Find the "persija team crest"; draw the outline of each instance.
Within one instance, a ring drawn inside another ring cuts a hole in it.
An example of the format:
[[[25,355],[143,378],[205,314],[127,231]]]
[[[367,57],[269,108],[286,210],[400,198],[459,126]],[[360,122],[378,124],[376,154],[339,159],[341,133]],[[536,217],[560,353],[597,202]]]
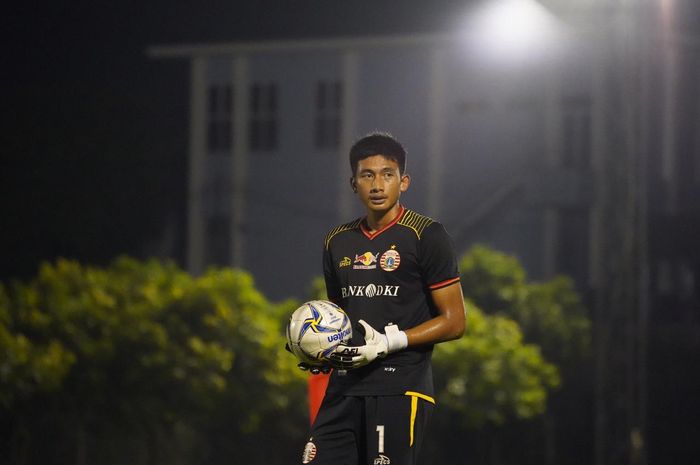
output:
[[[302,463],[307,464],[314,460],[316,456],[317,450],[316,446],[313,442],[309,441],[305,446],[302,457]]]
[[[377,255],[373,254],[370,252],[366,252],[360,255],[355,255],[354,266],[353,264],[353,269],[376,269]]]
[[[389,272],[396,270],[400,264],[400,256],[399,252],[393,249],[388,250],[382,254],[380,259],[379,264],[382,270]]]

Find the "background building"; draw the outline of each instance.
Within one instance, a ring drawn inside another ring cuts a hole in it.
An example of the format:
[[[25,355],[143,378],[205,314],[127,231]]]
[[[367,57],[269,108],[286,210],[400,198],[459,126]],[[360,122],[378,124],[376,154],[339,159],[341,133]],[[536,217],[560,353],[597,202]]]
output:
[[[546,277],[562,271],[573,273],[586,286],[590,248],[591,206],[593,199],[591,148],[591,77],[563,82],[568,72],[580,77],[587,68],[563,70],[561,62],[537,63],[512,69],[482,63],[461,37],[434,35],[401,36],[163,47],[151,48],[152,56],[185,57],[191,60],[190,132],[187,267],[197,274],[210,264],[238,265],[251,270],[263,289],[274,297],[298,295],[319,271],[318,259],[323,236],[330,227],[360,214],[349,188],[348,149],[355,139],[372,130],[386,130],[401,139],[409,151],[409,170],[414,182],[403,201],[410,207],[440,219],[452,233],[460,254],[477,240],[520,256],[534,277]],[[279,279],[293,270],[293,279]]]

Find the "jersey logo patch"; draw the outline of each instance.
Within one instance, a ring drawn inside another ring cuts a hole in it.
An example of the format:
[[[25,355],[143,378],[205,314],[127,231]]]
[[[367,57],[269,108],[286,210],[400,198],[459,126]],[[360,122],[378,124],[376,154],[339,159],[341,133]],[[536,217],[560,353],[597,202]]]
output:
[[[302,457],[302,462],[303,464],[307,464],[309,463],[315,458],[317,451],[316,447],[314,443],[309,441],[305,446]]]
[[[377,255],[373,254],[370,252],[366,252],[360,255],[356,255],[354,262],[353,269],[375,269],[377,261]]]
[[[342,287],[341,292],[342,298],[353,297],[366,297],[371,298],[378,296],[397,297],[400,289],[400,285],[381,285],[369,284],[365,286],[359,285],[360,286],[351,285],[347,287]]]
[[[376,458],[374,459],[373,464],[376,465],[389,465],[391,464],[391,460],[386,456],[382,454],[381,454]]]
[[[381,269],[388,272],[392,272],[398,268],[400,264],[400,256],[399,252],[392,248],[393,249],[388,250],[382,254],[379,262]]]
[[[341,268],[352,265],[351,264],[351,260],[350,258],[346,256],[339,262],[338,267]]]

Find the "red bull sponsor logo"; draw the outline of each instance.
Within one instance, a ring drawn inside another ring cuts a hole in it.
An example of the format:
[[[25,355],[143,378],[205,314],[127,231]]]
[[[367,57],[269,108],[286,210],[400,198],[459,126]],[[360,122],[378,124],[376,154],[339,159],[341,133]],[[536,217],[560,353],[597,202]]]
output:
[[[354,266],[353,264],[353,269],[375,269],[377,265],[377,255],[373,254],[370,252],[366,252],[360,255],[355,255]]]

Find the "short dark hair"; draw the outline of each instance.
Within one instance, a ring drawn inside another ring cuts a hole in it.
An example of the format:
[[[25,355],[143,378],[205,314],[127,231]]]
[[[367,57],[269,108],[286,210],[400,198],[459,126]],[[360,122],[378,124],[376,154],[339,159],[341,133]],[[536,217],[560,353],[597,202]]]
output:
[[[359,161],[375,155],[381,155],[397,163],[401,174],[404,174],[406,166],[406,151],[400,142],[390,134],[385,132],[373,132],[363,137],[354,143],[350,150],[349,157],[353,177],[356,173]]]

